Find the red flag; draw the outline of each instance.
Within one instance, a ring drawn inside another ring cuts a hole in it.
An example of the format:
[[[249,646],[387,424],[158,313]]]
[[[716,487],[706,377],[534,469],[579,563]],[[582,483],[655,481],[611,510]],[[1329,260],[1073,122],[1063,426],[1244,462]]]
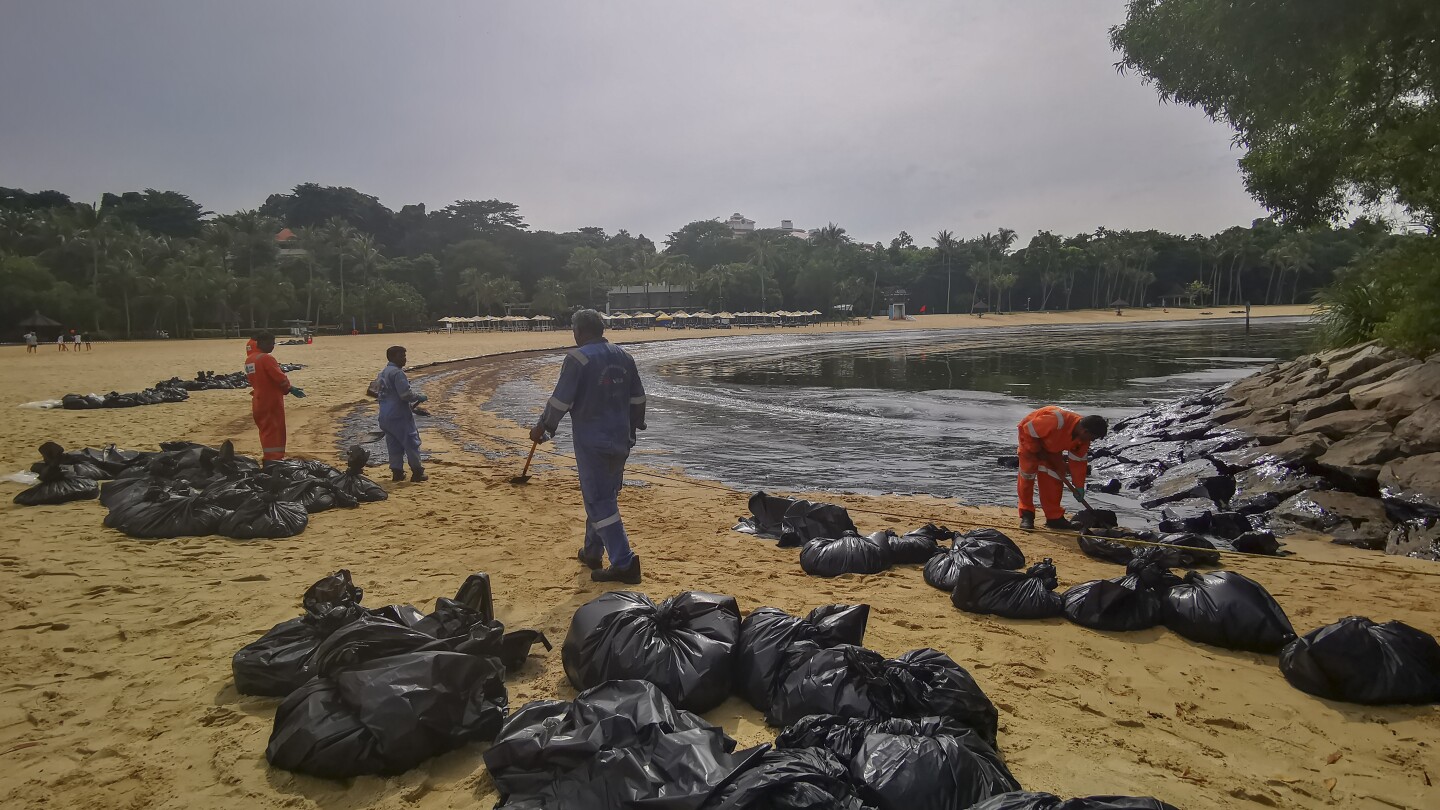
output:
[[[927,309],[925,305],[922,305],[919,311],[922,314],[926,313],[926,309]]]

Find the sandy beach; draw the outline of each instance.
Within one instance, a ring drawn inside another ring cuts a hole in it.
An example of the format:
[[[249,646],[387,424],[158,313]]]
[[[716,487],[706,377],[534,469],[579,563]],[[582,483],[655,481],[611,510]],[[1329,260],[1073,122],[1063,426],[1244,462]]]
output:
[[[271,769],[262,757],[277,700],[238,696],[231,682],[230,655],[276,623],[299,615],[299,595],[315,579],[341,567],[350,569],[369,606],[408,601],[424,609],[476,570],[492,574],[499,617],[509,626],[545,630],[557,650],[536,655],[508,683],[512,710],[533,699],[573,697],[558,654],[572,611],[602,591],[574,561],[583,516],[573,465],[547,457],[525,488],[508,484],[524,456],[515,447],[525,430],[480,408],[507,369],[501,358],[471,365],[429,389],[433,411],[456,423],[457,435],[425,434],[431,482],[391,484],[389,501],[319,514],[296,539],[242,543],[213,537],[143,544],[104,528],[98,502],[23,509],[9,502],[19,486],[7,483],[0,511],[0,751],[0,804],[8,808],[485,808],[496,800],[477,745],[451,752],[399,777],[332,782]],[[1163,629],[1123,634],[1096,633],[1060,620],[1021,622],[960,613],[910,565],[877,575],[819,579],[802,573],[795,552],[730,531],[749,495],[645,467],[644,452],[634,455],[620,506],[645,571],[644,591],[658,600],[688,588],[732,594],[744,611],[770,604],[796,613],[834,601],[873,605],[866,646],[888,655],[931,645],[968,668],[1000,709],[1000,750],[1023,786],[1069,796],[1102,793],[1154,795],[1183,808],[1440,808],[1440,708],[1364,707],[1318,700],[1286,685],[1272,657],[1197,645]],[[260,455],[246,391],[198,392],[187,403],[89,412],[28,410],[18,404],[74,392],[132,391],[164,378],[240,368],[243,340],[104,344],[81,354],[0,347],[1,473],[15,472],[35,461],[40,442],[149,449],[166,440],[234,441],[241,452]],[[1332,545],[1322,538],[1293,538],[1291,559],[1228,557],[1225,565],[1265,584],[1302,633],[1350,614],[1403,622],[1440,633],[1440,566]],[[279,360],[308,366],[291,376],[310,396],[287,402],[291,453],[339,463],[338,420],[360,404],[389,344],[404,343],[412,365],[568,346],[564,332],[336,337],[275,351]],[[930,498],[823,496],[852,508],[861,530],[910,529],[928,520],[958,528],[999,525],[1034,559],[1054,557],[1063,587],[1117,573],[1054,535],[1012,531],[1013,513]],[[1227,308],[1205,317],[1193,310],[950,316],[810,328],[843,331],[1159,321],[1227,317]],[[736,697],[707,715],[745,746],[774,739],[759,713]],[[615,340],[704,339],[716,332],[614,333]],[[1255,316],[1307,314],[1307,307],[1255,308]],[[493,450],[498,459],[460,449],[462,441]],[[412,374],[414,382],[448,369],[442,364]]]

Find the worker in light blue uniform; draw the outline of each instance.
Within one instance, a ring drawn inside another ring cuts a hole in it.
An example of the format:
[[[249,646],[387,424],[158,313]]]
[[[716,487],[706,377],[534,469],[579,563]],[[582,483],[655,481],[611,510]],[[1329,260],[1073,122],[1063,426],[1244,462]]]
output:
[[[530,437],[539,444],[553,435],[567,412],[571,418],[575,455],[587,519],[584,542],[577,559],[591,569],[591,579],[600,582],[616,581],[634,585],[641,581],[640,561],[631,548],[619,512],[618,499],[628,455],[636,440],[636,431],[645,429],[645,393],[633,357],[604,338],[604,323],[599,313],[589,309],[576,312],[572,320],[575,345],[564,358],[558,383]],[[602,568],[605,554],[609,557],[610,567]]]
[[[405,481],[404,464],[408,459],[412,482],[421,482],[429,479],[423,468],[420,452],[420,439],[413,410],[414,406],[428,400],[427,395],[413,391],[403,370],[407,360],[406,348],[392,345],[386,352],[388,363],[371,385],[370,392],[379,400],[379,426],[385,438],[393,481]]]

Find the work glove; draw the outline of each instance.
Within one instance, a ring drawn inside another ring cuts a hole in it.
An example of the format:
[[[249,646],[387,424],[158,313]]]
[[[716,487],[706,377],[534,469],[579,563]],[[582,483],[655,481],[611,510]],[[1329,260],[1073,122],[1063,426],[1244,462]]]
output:
[[[289,393],[293,396],[297,398],[304,398],[306,394],[301,388],[292,386]]]
[[[538,423],[530,430],[530,437],[535,444],[543,443],[549,438],[543,423]]]
[[[421,393],[418,394],[417,403],[422,403],[428,401],[428,395]]]

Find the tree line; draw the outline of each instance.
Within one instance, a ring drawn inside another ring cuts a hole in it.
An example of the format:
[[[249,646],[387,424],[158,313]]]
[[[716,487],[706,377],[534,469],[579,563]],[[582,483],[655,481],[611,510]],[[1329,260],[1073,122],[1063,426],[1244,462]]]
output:
[[[920,240],[903,231],[886,243],[858,241],[833,222],[800,238],[787,231],[762,229],[738,236],[719,220],[691,221],[657,243],[644,236],[589,227],[562,233],[530,229],[516,205],[498,200],[461,200],[438,210],[410,204],[395,211],[356,189],[307,183],[268,197],[259,208],[215,216],[183,193],[153,190],[104,195],[98,204],[75,202],[60,192],[0,188],[0,320],[11,325],[36,310],[70,325],[113,337],[147,337],[159,330],[190,336],[279,327],[285,320],[302,319],[341,329],[414,328],[444,315],[503,314],[506,304],[529,303],[533,312],[562,315],[578,306],[604,307],[606,290],[615,285],[693,287],[692,305],[712,310],[820,309],[849,304],[858,315],[883,311],[889,292],[904,289],[910,312],[1086,308],[1167,303],[1207,306],[1303,302],[1358,257],[1401,240],[1385,222],[1361,217],[1348,226],[1286,227],[1269,218],[1207,236],[1103,228],[1067,236],[1041,231],[1022,244],[1011,228],[962,237],[946,229]],[[284,228],[294,239],[276,240]]]

